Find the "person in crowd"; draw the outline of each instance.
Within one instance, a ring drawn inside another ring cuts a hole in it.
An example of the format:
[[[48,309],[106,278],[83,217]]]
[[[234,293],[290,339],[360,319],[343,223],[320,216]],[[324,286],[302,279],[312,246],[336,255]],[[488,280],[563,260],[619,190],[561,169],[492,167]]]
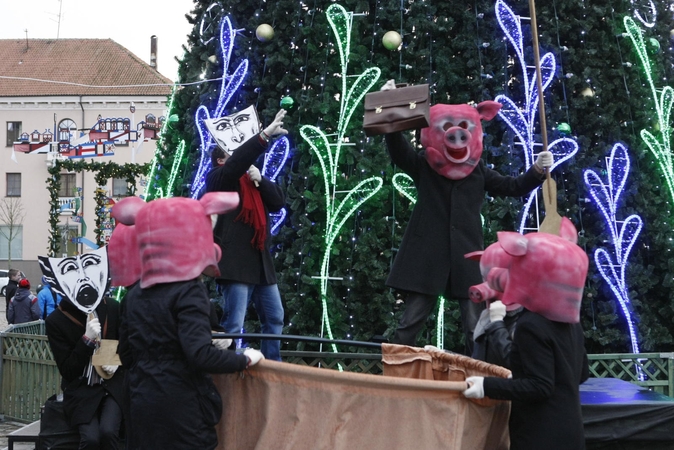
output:
[[[252,164],[265,152],[272,136],[287,134],[282,124],[286,111],[282,110],[277,113],[274,120],[260,132],[256,114],[252,114],[249,108],[233,117],[213,119],[229,125],[209,127],[219,145],[212,151],[212,168],[206,178],[206,192],[238,192],[241,197],[241,203],[235,210],[218,216],[213,232],[223,254],[219,264],[220,275],[216,280],[223,295],[223,325],[227,333],[241,333],[248,305],[252,301],[261,323],[261,332],[267,334],[282,334],[284,319],[284,312],[270,250],[270,227],[269,212],[279,211],[284,205],[285,198],[280,186],[260,175],[260,170]],[[263,340],[260,345],[262,353],[269,359],[280,361],[280,340]],[[233,126],[238,123],[249,124],[247,128]]]
[[[8,324],[19,324],[34,321],[40,319],[40,312],[38,299],[30,290],[31,286],[29,280],[25,278],[18,281],[18,287],[14,295],[9,304],[8,315]]]
[[[512,401],[509,427],[512,450],[546,449],[561,450],[585,449],[584,429],[581,411],[579,385],[589,377],[588,360],[584,345],[584,336],[580,322],[580,307],[588,266],[588,258],[585,252],[573,242],[549,233],[531,233],[524,235],[500,232],[498,241],[491,246],[500,246],[513,257],[509,267],[493,267],[486,278],[491,288],[502,293],[502,303],[506,305],[522,304],[509,356],[512,378],[471,376],[466,378],[467,386],[463,393],[466,398],[488,398]]]
[[[133,272],[122,282],[130,287],[124,298],[121,333],[118,350],[123,366],[128,368],[127,382],[130,414],[127,441],[127,450],[168,448],[206,450],[215,448],[218,444],[215,427],[222,413],[222,400],[209,374],[242,371],[265,358],[260,351],[250,348],[239,354],[231,350],[223,350],[213,343],[211,325],[211,304],[206,287],[199,278],[202,273],[213,277],[218,275],[219,247],[214,243],[210,215],[224,213],[237,207],[239,198],[237,193],[210,193],[197,200],[179,197],[154,200],[137,209],[139,203],[130,197],[122,200],[113,207],[112,216],[128,230],[133,224],[139,255],[139,281],[135,282]],[[116,227],[111,238],[111,244],[116,238]]]
[[[9,307],[10,301],[15,294],[18,287],[18,284],[22,277],[20,271],[16,269],[9,269],[8,274],[9,281],[6,287],[5,295],[6,305],[6,317],[8,320]]]
[[[46,320],[47,316],[53,312],[56,308],[60,302],[62,298],[60,295],[53,291],[50,284],[47,281],[45,276],[43,276],[41,282],[42,280],[42,289],[39,290],[37,296],[41,315],[40,318]]]
[[[120,317],[118,303],[105,295],[108,286],[107,247],[102,247],[93,252],[66,258],[55,258],[39,257],[45,281],[62,299],[56,308],[45,320],[46,332],[55,361],[62,378],[61,386],[64,397],[64,411],[68,421],[80,434],[79,449],[91,449],[112,450],[120,448],[120,432],[123,420],[124,397],[123,387],[124,371],[115,364],[94,366],[91,359],[103,340],[118,340]]]
[[[421,130],[421,143],[425,150],[418,153],[410,144],[402,132],[385,134],[386,147],[393,163],[413,179],[417,192],[417,200],[385,285],[404,294],[404,309],[402,317],[392,339],[392,343],[415,346],[421,330],[440,296],[459,300],[467,356],[472,354],[474,328],[484,304],[470,302],[467,289],[481,281],[478,263],[464,259],[464,254],[483,249],[483,234],[480,216],[481,207],[487,191],[492,196],[524,196],[542,184],[546,170],[552,167],[555,158],[550,151],[540,152],[529,170],[518,177],[504,176],[487,166],[481,159],[483,146],[481,120],[492,120],[502,105],[493,101],[484,101],[475,106],[436,104],[430,108],[430,126]],[[389,80],[381,90],[395,89],[395,80]]]

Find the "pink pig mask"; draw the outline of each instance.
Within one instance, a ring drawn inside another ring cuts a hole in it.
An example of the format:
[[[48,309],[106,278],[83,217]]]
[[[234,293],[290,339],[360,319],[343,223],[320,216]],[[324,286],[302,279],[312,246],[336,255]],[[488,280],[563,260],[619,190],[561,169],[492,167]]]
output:
[[[425,149],[425,155],[428,163],[439,174],[449,179],[458,180],[465,178],[472,172],[479,162],[483,149],[483,135],[481,120],[490,120],[494,118],[502,106],[499,102],[485,101],[480,103],[475,107],[465,104],[454,105],[442,104],[436,104],[430,108],[430,126],[421,130],[421,142]]]
[[[510,268],[513,258],[501,245],[490,245],[486,250],[473,252],[466,254],[465,258],[480,262],[480,272],[484,282],[469,288],[469,297],[473,302],[478,303],[485,302],[489,303],[494,300],[501,300],[503,296],[502,290],[495,290],[488,284],[487,280],[492,269],[495,269],[491,276],[492,280],[507,279],[507,270]],[[576,245],[578,237],[574,224],[567,218],[562,217],[560,232],[561,237]],[[506,305],[506,311],[512,311],[522,307],[518,302]]]
[[[203,273],[214,277],[220,275],[217,264],[221,256],[221,250],[213,240],[211,214],[223,214],[236,208],[239,203],[239,194],[234,192],[215,192],[205,194],[199,201],[180,197],[154,200],[139,208],[139,203],[121,201],[113,207],[113,215],[119,223],[129,226],[134,225],[140,262],[140,286],[145,289],[158,284],[191,280]]]
[[[524,236],[514,232],[498,232],[498,241],[487,248],[481,257],[485,259],[484,267],[481,259],[481,270],[489,291],[480,285],[471,287],[474,296],[483,295],[487,298],[495,292],[506,306],[520,305],[553,321],[577,324],[580,320],[580,308],[584,286],[589,264],[587,254],[576,244],[577,236],[572,223],[566,219],[562,225],[562,237],[546,233],[530,233]]]

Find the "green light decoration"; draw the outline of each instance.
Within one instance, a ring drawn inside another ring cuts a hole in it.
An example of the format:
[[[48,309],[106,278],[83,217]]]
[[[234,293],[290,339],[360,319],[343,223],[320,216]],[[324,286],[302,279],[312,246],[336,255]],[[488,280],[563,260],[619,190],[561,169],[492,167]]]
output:
[[[416,188],[412,179],[410,176],[404,173],[396,173],[393,177],[392,182],[395,189],[405,197],[413,204],[417,202]]]
[[[657,138],[649,131],[645,129],[640,130],[640,136],[654,156],[663,174],[673,201],[674,201],[674,167],[672,161],[670,120],[672,107],[674,103],[674,90],[669,85],[662,88],[659,96],[656,89],[646,45],[643,39],[642,31],[630,16],[625,16],[624,22],[628,35],[632,41],[643,66],[646,77],[651,90],[653,101],[657,114],[657,125],[659,125],[659,133]]]
[[[383,181],[381,177],[371,177],[364,180],[350,190],[337,189],[337,177],[339,156],[342,146],[349,145],[345,139],[346,128],[355,110],[360,104],[364,96],[380,78],[380,69],[371,67],[358,76],[347,76],[347,69],[349,58],[351,29],[353,14],[347,12],[341,5],[331,4],[326,11],[327,18],[334,33],[339,51],[341,64],[342,95],[340,95],[340,111],[337,132],[329,137],[319,128],[309,125],[300,126],[300,134],[318,158],[323,175],[326,216],[324,239],[325,246],[322,258],[320,277],[320,292],[322,305],[321,336],[326,332],[330,339],[334,339],[328,311],[328,286],[331,249],[344,224],[360,206],[382,189]],[[346,191],[346,195],[341,201],[336,197]],[[357,78],[350,86],[348,80],[355,77]],[[332,351],[337,352],[337,346],[332,343]]]
[[[167,105],[167,111],[169,114],[169,119],[164,121],[161,128],[158,141],[155,149],[155,153],[147,179],[148,180],[144,194],[140,197],[147,201],[157,198],[164,198],[164,194],[163,190],[157,186],[156,174],[158,162],[163,156],[162,151],[165,145],[165,132],[170,122],[175,121],[170,113],[173,109],[173,105],[176,92],[176,86],[174,83],[169,101]],[[178,158],[174,159],[172,170],[170,177],[174,182],[177,174],[178,167],[175,160],[180,161],[182,157],[182,153]],[[167,192],[172,192],[172,182],[170,187]],[[184,151],[184,142],[181,142],[183,153]]]

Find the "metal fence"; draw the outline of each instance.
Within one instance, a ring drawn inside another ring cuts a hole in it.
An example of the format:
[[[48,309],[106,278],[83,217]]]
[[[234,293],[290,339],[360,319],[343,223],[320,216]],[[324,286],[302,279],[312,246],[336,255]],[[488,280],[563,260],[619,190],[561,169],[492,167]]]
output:
[[[0,346],[2,350],[2,357],[0,361],[0,384],[2,391],[0,398],[0,415],[8,419],[29,423],[39,419],[40,410],[47,398],[60,391],[60,377],[45,335],[44,324],[42,320],[13,326],[0,333]],[[598,354],[588,355],[591,376],[599,378],[616,378],[632,382],[669,396],[674,395],[674,353],[644,353],[640,354]],[[295,364],[363,373],[382,374],[381,354],[371,349],[363,349],[363,352],[337,353],[313,351],[281,351],[283,361]]]

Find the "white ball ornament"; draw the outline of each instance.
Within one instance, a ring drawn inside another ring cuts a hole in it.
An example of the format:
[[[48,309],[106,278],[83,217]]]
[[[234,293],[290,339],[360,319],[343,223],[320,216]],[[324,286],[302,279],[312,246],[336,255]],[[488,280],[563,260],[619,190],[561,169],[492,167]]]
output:
[[[402,43],[402,37],[398,32],[394,31],[389,31],[385,33],[382,39],[382,43],[386,49],[392,51],[398,49]]]
[[[262,24],[257,27],[256,32],[256,36],[259,41],[264,42],[270,41],[274,36],[274,29],[268,24]]]

